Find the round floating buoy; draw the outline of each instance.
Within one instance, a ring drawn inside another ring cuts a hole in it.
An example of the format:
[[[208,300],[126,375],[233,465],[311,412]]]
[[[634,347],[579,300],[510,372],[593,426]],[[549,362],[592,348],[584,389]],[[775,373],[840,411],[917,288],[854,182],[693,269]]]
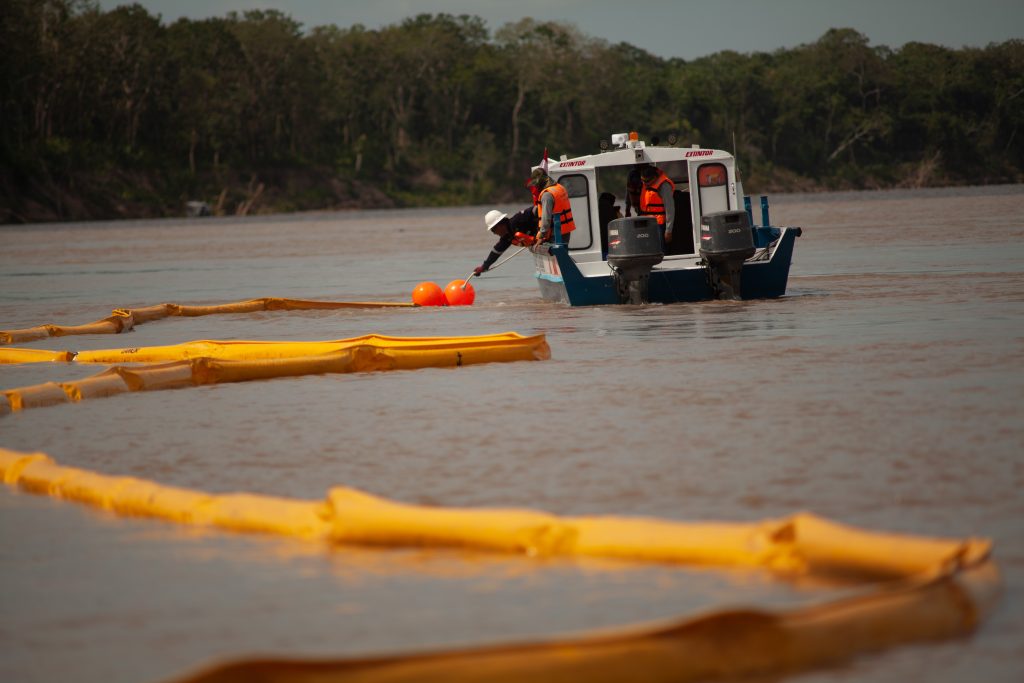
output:
[[[435,282],[423,282],[418,284],[412,293],[412,302],[420,306],[443,306],[447,303],[444,291]]]
[[[472,285],[461,279],[457,279],[449,283],[444,291],[444,295],[448,305],[452,306],[467,305],[472,305],[475,299],[475,291]]]

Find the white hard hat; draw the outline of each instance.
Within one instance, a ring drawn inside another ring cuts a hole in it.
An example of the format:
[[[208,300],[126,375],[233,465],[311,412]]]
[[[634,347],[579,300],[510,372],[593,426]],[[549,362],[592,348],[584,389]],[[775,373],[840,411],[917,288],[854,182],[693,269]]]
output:
[[[490,210],[485,216],[485,224],[488,231],[492,231],[495,226],[507,217],[508,215],[497,210]]]

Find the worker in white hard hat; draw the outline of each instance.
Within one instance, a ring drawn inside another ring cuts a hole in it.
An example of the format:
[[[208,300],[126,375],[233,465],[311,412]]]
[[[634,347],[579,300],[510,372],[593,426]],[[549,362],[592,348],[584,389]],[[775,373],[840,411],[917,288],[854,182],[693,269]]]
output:
[[[510,216],[498,210],[492,210],[486,213],[483,221],[488,231],[500,238],[482,264],[474,269],[474,276],[478,276],[489,269],[500,256],[511,246],[529,246],[534,243],[538,227],[538,219],[535,206],[531,206]]]

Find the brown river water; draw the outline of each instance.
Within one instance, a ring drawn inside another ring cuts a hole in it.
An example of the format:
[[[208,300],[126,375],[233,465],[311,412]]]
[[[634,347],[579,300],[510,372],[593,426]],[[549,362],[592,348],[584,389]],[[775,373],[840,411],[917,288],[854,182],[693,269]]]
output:
[[[1024,681],[1024,186],[774,196],[773,223],[801,226],[787,296],[773,301],[578,308],[541,302],[527,254],[476,280],[476,305],[461,308],[274,312],[161,320],[127,334],[55,338],[19,346],[71,350],[169,344],[199,339],[326,340],[376,333],[406,336],[458,336],[500,332],[547,333],[552,360],[387,373],[306,377],[117,396],[0,417],[0,447],[48,453],[62,464],[215,492],[244,491],[318,500],[336,483],[413,503],[529,507],[562,514],[650,515],[677,519],[746,521],[808,510],[844,523],[911,534],[992,537],[1005,588],[997,609],[971,638],[901,648],[789,678],[802,683]],[[73,503],[0,489],[0,681],[161,682],[222,659],[254,655],[338,657],[525,640],[736,606],[793,606],[818,602],[829,590],[784,582],[759,573],[583,560],[548,560],[446,551],[330,548],[301,541],[185,528],[161,521],[121,518]],[[214,219],[0,226],[0,329],[91,322],[119,307],[230,302],[264,296],[340,300],[407,301],[417,282],[460,279],[484,258],[494,241],[482,226],[485,207]],[[0,365],[0,389],[75,379],[97,373],[95,366]]]

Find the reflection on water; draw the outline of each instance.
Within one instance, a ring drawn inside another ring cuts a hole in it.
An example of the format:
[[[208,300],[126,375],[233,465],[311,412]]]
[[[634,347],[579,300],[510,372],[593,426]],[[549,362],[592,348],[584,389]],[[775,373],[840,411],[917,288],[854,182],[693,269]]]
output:
[[[700,340],[730,340],[747,337],[755,338],[766,336],[777,338],[787,333],[796,331],[800,321],[792,319],[788,309],[770,304],[779,302],[735,302],[729,307],[702,309],[699,305],[683,304],[664,307],[657,305],[638,307],[631,311],[626,310],[608,327],[595,329],[594,333],[599,336],[611,335],[627,342],[657,342]]]
[[[215,656],[261,652],[281,655],[336,656],[426,649],[466,644],[529,639],[640,620],[653,620],[736,602],[793,607],[824,595],[839,595],[838,588],[792,586],[756,572],[702,570],[598,560],[541,560],[455,551],[339,549],[294,540],[220,534],[151,521],[116,519],[70,504],[7,493],[0,498],[0,525],[5,537],[44,525],[60,526],[60,543],[41,535],[19,534],[17,551],[6,544],[0,555],[6,569],[31,566],[31,582],[13,575],[14,585],[27,589],[5,593],[5,623],[20,626],[4,632],[3,680],[60,679],[75,670],[75,680],[153,680],[155,672],[181,672]],[[42,659],[27,656],[41,648],[53,655]],[[45,601],[31,588],[45,585]]]
[[[291,379],[119,396],[0,417],[0,445],[48,452],[63,464],[218,492],[244,490],[315,500],[337,483],[414,503],[532,507],[560,514],[652,515],[680,519],[750,520],[807,510],[848,523],[921,534],[992,537],[1009,588],[1002,607],[974,639],[870,657],[849,669],[801,676],[800,681],[1016,681],[1024,678],[1019,636],[1024,630],[1024,419],[1024,189],[1014,188],[773,197],[775,220],[801,226],[787,297],[780,300],[574,309],[540,302],[528,261],[517,261],[475,280],[477,303],[461,309],[276,312],[162,320],[119,336],[54,338],[24,346],[73,350],[169,344],[198,339],[324,340],[377,333],[408,336],[546,332],[554,356],[547,362]],[[599,562],[541,561],[453,552],[331,549],[294,542],[179,529],[161,522],[120,519],[68,504],[0,490],[0,565],[3,569],[0,680],[134,681],[167,678],[210,659],[259,653],[339,655],[520,639],[740,604],[795,604],[830,593],[831,587],[791,585],[761,575]],[[459,279],[491,249],[478,227],[486,208],[0,228],[0,329],[94,321],[117,308],[163,303],[219,303],[265,296],[405,302],[417,282]],[[2,388],[88,377],[96,366],[0,366]]]

